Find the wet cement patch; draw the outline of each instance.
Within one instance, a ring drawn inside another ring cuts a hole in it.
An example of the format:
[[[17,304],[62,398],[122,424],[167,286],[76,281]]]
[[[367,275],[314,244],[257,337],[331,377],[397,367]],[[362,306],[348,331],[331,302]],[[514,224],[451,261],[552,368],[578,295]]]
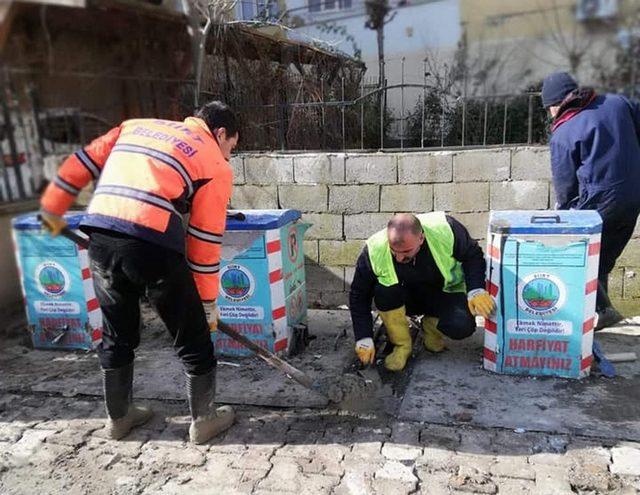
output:
[[[97,356],[91,352],[30,350],[20,345],[0,350],[0,389],[60,394],[65,396],[84,395],[102,396],[102,387]],[[353,352],[349,313],[345,311],[322,311],[310,310],[309,315],[309,331],[316,337],[302,354],[286,359],[293,365],[317,380],[340,385],[342,407],[369,408],[364,401],[370,396],[378,396],[369,388],[362,389],[363,378],[343,376],[343,372],[352,362]],[[256,357],[236,358],[221,356],[217,369],[217,401],[223,403],[261,406],[322,408],[328,405],[327,398],[303,387]],[[181,366],[171,347],[171,342],[160,321],[148,310],[144,310],[145,326],[140,347],[136,355],[135,367],[134,396],[140,399],[158,399],[181,400],[185,398],[184,377]]]
[[[640,361],[615,364],[619,376],[613,379],[602,378],[596,371],[582,381],[556,378],[538,378],[496,374],[482,369],[483,332],[480,328],[473,337],[461,342],[447,341],[448,350],[440,355],[421,354],[416,360],[410,384],[405,394],[399,413],[400,419],[454,424],[461,423],[484,427],[520,428],[527,430],[579,434],[640,441]],[[634,352],[640,357],[640,327],[633,324],[599,332],[595,335],[605,353]]]

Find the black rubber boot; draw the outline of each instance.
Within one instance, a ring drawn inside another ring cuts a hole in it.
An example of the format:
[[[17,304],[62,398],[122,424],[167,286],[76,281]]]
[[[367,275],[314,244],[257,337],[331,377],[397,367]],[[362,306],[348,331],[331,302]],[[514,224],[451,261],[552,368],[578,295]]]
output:
[[[149,408],[138,406],[132,404],[133,367],[133,363],[123,367],[114,369],[102,369],[105,404],[108,417],[107,426],[107,431],[110,438],[115,440],[119,440],[125,436],[136,426],[143,424],[151,418],[153,413]]]
[[[608,284],[601,281],[599,281],[597,291],[597,297],[596,312],[598,317],[596,326],[595,327],[595,331],[601,330],[605,328],[616,324],[623,320],[624,318],[613,306],[608,295]]]
[[[203,375],[186,375],[187,379],[187,387],[188,399],[192,420],[189,430],[189,434],[191,442],[198,444],[204,443],[229,428],[233,423],[235,414],[233,410],[230,406],[215,407],[215,368],[208,373]]]

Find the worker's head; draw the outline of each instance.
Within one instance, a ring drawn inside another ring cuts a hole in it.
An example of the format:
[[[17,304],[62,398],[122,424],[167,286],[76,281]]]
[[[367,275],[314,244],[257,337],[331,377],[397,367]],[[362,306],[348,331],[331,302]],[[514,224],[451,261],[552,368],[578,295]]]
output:
[[[418,218],[412,214],[402,213],[396,215],[388,222],[387,231],[391,253],[397,262],[402,263],[408,263],[414,260],[424,240],[424,236],[421,224]]]
[[[553,118],[557,115],[560,105],[567,95],[579,87],[575,81],[567,72],[556,72],[549,75],[543,80],[542,91],[542,101],[544,108],[548,110]]]
[[[239,128],[236,116],[232,110],[225,104],[219,101],[211,101],[202,106],[196,113],[195,116],[204,120],[217,141],[225,159],[229,160],[232,152],[237,145],[239,137]]]

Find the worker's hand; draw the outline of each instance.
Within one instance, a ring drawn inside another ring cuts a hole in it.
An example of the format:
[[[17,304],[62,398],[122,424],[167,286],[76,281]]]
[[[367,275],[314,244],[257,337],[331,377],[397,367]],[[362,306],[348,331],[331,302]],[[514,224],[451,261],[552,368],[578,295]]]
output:
[[[485,318],[489,318],[495,311],[496,305],[492,296],[484,289],[476,289],[468,292],[468,306],[470,311],[474,316],[479,315]]]
[[[203,306],[208,324],[211,332],[217,331],[219,315],[219,310],[217,306],[215,299],[214,301],[203,301]]]
[[[366,365],[374,363],[375,357],[375,348],[374,343],[372,338],[364,338],[357,341],[355,347],[355,351],[358,357],[362,364]]]
[[[67,222],[63,217],[49,213],[41,209],[39,216],[43,226],[48,230],[53,237],[54,237],[60,234],[62,230],[68,226]]]

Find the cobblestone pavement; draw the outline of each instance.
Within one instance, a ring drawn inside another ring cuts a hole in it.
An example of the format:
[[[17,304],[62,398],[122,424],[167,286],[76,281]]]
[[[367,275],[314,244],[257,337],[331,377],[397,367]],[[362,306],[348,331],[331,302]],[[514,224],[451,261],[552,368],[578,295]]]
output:
[[[439,494],[458,493],[505,494],[629,494],[640,493],[640,444],[592,438],[507,430],[403,422],[375,416],[347,416],[334,411],[246,408],[239,410],[236,424],[222,437],[204,446],[193,446],[186,441],[188,421],[186,404],[175,401],[148,401],[157,413],[152,421],[119,443],[104,438],[102,402],[94,398],[77,398],[32,394],[4,394],[0,398],[0,494],[286,494]]]

